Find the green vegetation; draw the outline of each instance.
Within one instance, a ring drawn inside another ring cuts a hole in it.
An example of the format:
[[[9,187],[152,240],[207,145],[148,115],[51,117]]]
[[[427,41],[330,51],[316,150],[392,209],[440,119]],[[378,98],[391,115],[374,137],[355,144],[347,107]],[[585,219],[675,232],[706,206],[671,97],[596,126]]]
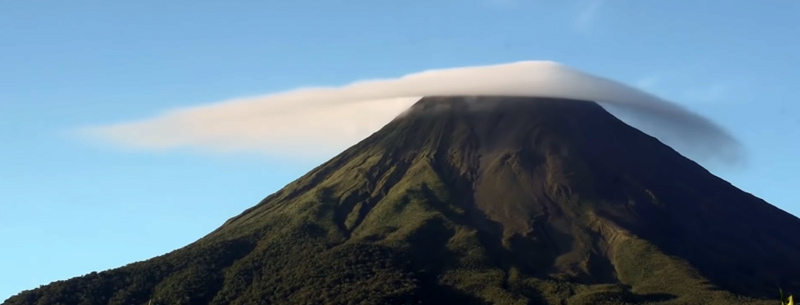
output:
[[[773,278],[787,279],[800,269],[791,262],[785,265],[761,263],[764,257],[786,258],[800,251],[795,238],[787,237],[789,247],[770,241],[784,237],[769,221],[800,230],[800,221],[776,212],[767,204],[726,184],[656,141],[624,125],[591,103],[542,101],[507,105],[477,116],[451,109],[441,113],[410,113],[227,222],[214,232],[183,248],[149,260],[46,285],[12,297],[1,305],[49,305],[316,304],[703,304],[774,304]],[[758,264],[760,274],[739,266],[743,264]],[[425,99],[427,103],[453,102],[453,98]],[[757,294],[738,289],[735,283],[752,288]],[[795,290],[800,284],[784,280]]]
[[[781,305],[795,305],[793,298],[793,295],[790,294],[788,297],[784,296],[784,293],[782,289],[780,289],[780,293]]]

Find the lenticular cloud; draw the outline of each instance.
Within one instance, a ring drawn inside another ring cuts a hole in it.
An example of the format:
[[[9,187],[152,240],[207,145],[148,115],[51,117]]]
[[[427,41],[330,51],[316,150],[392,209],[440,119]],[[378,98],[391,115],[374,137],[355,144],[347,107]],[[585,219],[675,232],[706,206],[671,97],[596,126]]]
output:
[[[674,144],[728,160],[736,160],[738,153],[736,141],[723,130],[710,121],[675,104],[618,82],[585,73],[554,62],[542,61],[527,61],[505,64],[424,71],[394,79],[360,81],[340,87],[302,89],[255,97],[230,100],[212,104],[167,111],[150,118],[101,126],[81,128],[82,133],[129,147],[160,150],[165,149],[192,148],[224,152],[255,151],[286,156],[303,156],[335,153],[359,141],[389,122],[423,96],[468,95],[490,95],[546,97],[596,101],[633,114],[643,121],[658,125],[655,132]]]

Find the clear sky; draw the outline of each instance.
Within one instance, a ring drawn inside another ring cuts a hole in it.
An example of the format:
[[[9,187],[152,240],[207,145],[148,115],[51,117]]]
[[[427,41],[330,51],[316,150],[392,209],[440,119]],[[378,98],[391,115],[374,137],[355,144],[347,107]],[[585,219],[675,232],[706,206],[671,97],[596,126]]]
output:
[[[342,85],[358,79],[392,77],[429,69],[502,63],[524,60],[551,60],[633,85],[685,106],[716,121],[741,140],[749,156],[745,167],[707,166],[713,173],[795,215],[800,215],[800,203],[795,195],[800,184],[800,103],[800,1],[756,1],[534,1],[530,0],[342,1],[110,1],[0,0],[0,300],[39,285],[160,255],[192,242],[328,158],[285,161],[254,154],[218,154],[189,151],[127,151],[78,139],[66,132],[73,128],[149,117],[164,110],[309,86]]]

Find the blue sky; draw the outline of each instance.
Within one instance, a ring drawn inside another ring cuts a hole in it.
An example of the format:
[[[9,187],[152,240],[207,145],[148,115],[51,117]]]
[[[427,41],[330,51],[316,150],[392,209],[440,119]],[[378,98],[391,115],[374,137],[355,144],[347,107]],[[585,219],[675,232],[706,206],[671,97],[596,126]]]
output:
[[[382,2],[357,0],[341,1],[34,1],[0,0],[0,245],[0,299],[52,281],[115,267],[165,253],[194,241],[326,159],[322,157],[287,162],[256,154],[218,154],[189,151],[127,151],[77,138],[67,132],[75,127],[146,118],[164,110],[308,86],[341,85],[358,79],[392,77],[428,69],[491,64],[525,60],[553,60],[595,74],[634,85],[681,104],[716,121],[741,140],[748,154],[748,163],[742,167],[707,166],[713,173],[793,214],[800,215],[800,203],[795,199],[800,163],[800,91],[800,55],[800,1],[782,1],[586,1],[458,0]]]

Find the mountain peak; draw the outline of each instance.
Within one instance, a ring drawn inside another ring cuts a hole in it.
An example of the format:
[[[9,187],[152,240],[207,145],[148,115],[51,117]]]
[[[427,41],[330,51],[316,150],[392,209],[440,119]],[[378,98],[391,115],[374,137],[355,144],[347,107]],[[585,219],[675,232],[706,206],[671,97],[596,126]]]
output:
[[[403,129],[403,133],[411,133],[418,138],[428,138],[423,134],[414,133],[421,125],[429,126],[430,131],[442,131],[445,136],[458,138],[459,132],[469,131],[474,138],[472,144],[485,149],[500,145],[518,147],[535,145],[524,138],[543,128],[549,132],[565,132],[569,133],[580,132],[581,127],[607,123],[616,119],[597,104],[593,102],[566,99],[492,96],[454,96],[452,97],[425,97],[412,106],[395,121],[387,126],[386,130],[395,130],[401,126],[415,125],[415,128]],[[577,134],[561,134],[568,140],[577,138]]]
[[[623,123],[594,102],[546,98],[487,96],[425,97],[380,130],[224,224],[219,229],[187,247],[147,261],[46,286],[11,298],[2,305],[66,303],[71,304],[172,304],[239,304],[265,302],[273,304],[419,304],[624,304],[638,303],[691,304],[769,304],[776,284],[789,289],[800,289],[796,275],[800,273],[800,220],[730,185],[655,139]]]
[[[587,101],[557,98],[531,97],[505,96],[432,96],[422,98],[408,109],[403,116],[412,115],[431,115],[448,113],[466,115],[490,114],[499,112],[538,117],[543,113],[559,113],[570,115],[608,115],[603,108],[593,101]],[[533,118],[529,121],[534,122]]]

